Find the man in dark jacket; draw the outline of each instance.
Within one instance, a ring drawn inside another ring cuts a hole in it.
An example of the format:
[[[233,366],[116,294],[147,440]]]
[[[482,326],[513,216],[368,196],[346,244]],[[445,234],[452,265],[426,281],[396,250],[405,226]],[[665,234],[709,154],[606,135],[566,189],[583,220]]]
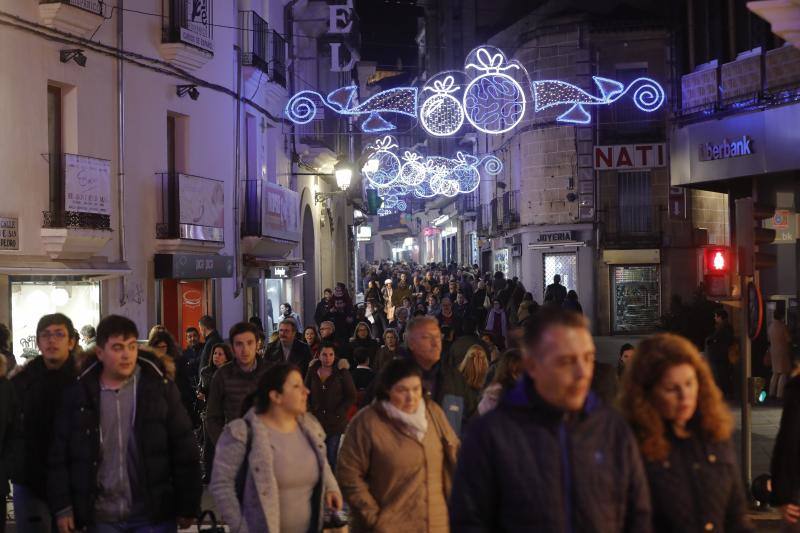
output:
[[[525,334],[523,362],[526,374],[502,400],[499,407],[472,423],[461,450],[450,503],[450,525],[453,532],[545,531],[559,533],[589,531],[599,533],[652,532],[650,493],[637,443],[623,418],[598,400],[590,390],[595,353],[595,347],[585,319],[581,315],[554,308],[527,325]]]
[[[715,327],[714,332],[710,335],[706,341],[706,354],[713,372],[716,383],[722,391],[725,396],[729,397],[732,395],[733,377],[733,369],[728,356],[728,352],[734,340],[734,331],[728,319],[728,314],[725,309],[719,308],[714,313],[714,319]]]
[[[104,531],[130,531],[134,530],[165,531],[177,525],[181,528],[190,527],[199,512],[202,489],[200,481],[199,456],[190,421],[181,401],[176,385],[165,377],[156,364],[139,354],[137,326],[126,317],[111,315],[101,320],[97,327],[96,359],[65,392],[55,425],[53,442],[49,455],[48,495],[50,507],[57,516],[59,531],[68,532],[88,527]]]
[[[278,340],[268,345],[265,354],[265,359],[271,363],[289,363],[297,366],[305,378],[311,359],[311,353],[308,345],[296,338],[297,330],[293,319],[285,319],[279,324],[278,333]]]
[[[16,522],[19,530],[40,533],[55,531],[54,521],[47,504],[47,457],[53,438],[53,426],[57,408],[60,404],[63,391],[75,381],[78,373],[73,353],[79,338],[70,319],[61,313],[44,315],[39,321],[36,332],[38,347],[42,355],[34,358],[12,380],[20,406],[24,444],[24,452],[19,470],[12,478]]]
[[[544,297],[544,303],[552,303],[556,305],[561,306],[566,298],[567,294],[567,289],[561,283],[561,275],[556,274],[553,279],[553,283],[547,286]]]
[[[199,319],[198,326],[203,336],[205,343],[200,358],[198,366],[198,380],[200,370],[209,364],[211,357],[213,347],[217,344],[225,341],[217,331],[216,319],[208,315],[204,315]]]
[[[406,340],[410,357],[419,365],[423,374],[423,387],[429,400],[433,400],[442,407],[456,434],[461,434],[463,424],[476,412],[478,400],[477,394],[470,390],[461,373],[442,359],[442,333],[436,318],[431,316],[417,316],[410,320],[406,328]]]
[[[216,371],[211,383],[207,404],[205,431],[212,445],[216,444],[225,424],[242,415],[242,408],[245,398],[254,391],[261,377],[271,365],[267,360],[256,357],[257,342],[259,330],[250,322],[239,322],[232,327],[229,334],[234,354],[234,361],[225,364]],[[214,463],[206,458],[208,466]]]
[[[331,288],[326,288],[323,293],[323,297],[317,305],[315,311],[314,316],[314,320],[318,327],[319,327],[327,314],[330,310],[332,297],[333,295]]]
[[[23,455],[23,442],[20,424],[19,407],[13,385],[7,380],[7,360],[0,352],[0,502],[4,503],[9,491],[9,480],[14,474],[21,462]],[[4,506],[0,508],[0,532],[5,531],[6,510]]]

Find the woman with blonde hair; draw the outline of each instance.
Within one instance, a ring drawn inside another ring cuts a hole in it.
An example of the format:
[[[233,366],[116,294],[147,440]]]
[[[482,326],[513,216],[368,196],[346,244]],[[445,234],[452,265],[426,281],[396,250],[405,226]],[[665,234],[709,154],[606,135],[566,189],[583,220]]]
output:
[[[659,334],[646,339],[639,344],[624,376],[621,407],[635,434],[644,460],[652,498],[653,526],[655,532],[702,531],[755,531],[747,516],[747,505],[733,446],[731,442],[732,419],[708,365],[691,342],[680,336],[672,334]]]
[[[468,386],[475,391],[479,392],[484,386],[489,366],[487,355],[485,350],[480,344],[474,344],[468,348],[463,360],[459,366],[459,370],[463,376]]]

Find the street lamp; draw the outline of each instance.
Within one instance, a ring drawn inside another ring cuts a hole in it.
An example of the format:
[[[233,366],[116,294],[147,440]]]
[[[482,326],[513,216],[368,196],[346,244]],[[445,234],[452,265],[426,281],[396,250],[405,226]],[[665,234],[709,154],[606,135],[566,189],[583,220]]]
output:
[[[334,169],[334,174],[336,181],[339,190],[330,192],[316,192],[314,196],[315,200],[315,203],[320,203],[328,199],[346,192],[351,184],[353,171],[349,163],[342,161],[338,161]]]

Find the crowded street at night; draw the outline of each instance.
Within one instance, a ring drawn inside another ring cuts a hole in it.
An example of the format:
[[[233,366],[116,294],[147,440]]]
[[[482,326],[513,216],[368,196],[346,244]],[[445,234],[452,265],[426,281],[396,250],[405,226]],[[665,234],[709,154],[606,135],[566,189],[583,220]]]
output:
[[[0,533],[519,533],[601,533],[800,532],[800,149],[800,0],[606,0],[0,0],[0,158],[6,165],[0,216]]]

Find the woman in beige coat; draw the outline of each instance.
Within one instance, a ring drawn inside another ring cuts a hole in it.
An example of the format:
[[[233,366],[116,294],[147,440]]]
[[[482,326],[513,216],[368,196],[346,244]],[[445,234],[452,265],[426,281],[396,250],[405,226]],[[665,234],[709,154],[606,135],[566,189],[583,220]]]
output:
[[[390,362],[379,375],[375,401],[352,420],[345,434],[337,465],[337,476],[342,494],[352,510],[352,532],[449,532],[447,503],[459,442],[439,406],[423,399],[421,370],[413,361],[397,359]]]

